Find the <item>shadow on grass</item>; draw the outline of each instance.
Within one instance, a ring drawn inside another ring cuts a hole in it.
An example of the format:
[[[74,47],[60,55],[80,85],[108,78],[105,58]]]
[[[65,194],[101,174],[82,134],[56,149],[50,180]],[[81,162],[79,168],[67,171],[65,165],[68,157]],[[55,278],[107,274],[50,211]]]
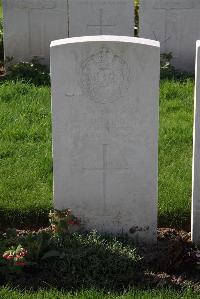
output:
[[[170,212],[159,212],[158,219],[158,227],[167,227],[174,228],[187,231],[189,232],[191,229],[191,212],[186,210],[187,211],[181,210],[174,210]]]
[[[8,228],[29,229],[34,229],[48,226],[49,222],[48,218],[49,210],[41,208],[35,208],[31,207],[24,210],[18,209],[6,209],[0,207],[0,230],[4,230]],[[158,227],[168,227],[190,231],[191,215],[190,211],[178,210],[174,210],[170,212],[159,212],[158,217]]]
[[[122,292],[134,287],[144,289],[167,286],[177,290],[182,288],[184,284],[177,283],[179,277],[177,273],[186,270],[190,276],[189,269],[195,266],[186,262],[183,258],[185,251],[185,243],[184,247],[181,240],[177,243],[177,239],[173,239],[163,241],[157,245],[150,247],[143,246],[136,250],[133,240],[123,237],[113,238],[110,236],[102,236],[94,232],[80,235],[78,234],[53,237],[48,231],[41,231],[39,238],[41,242],[41,234],[45,243],[40,243],[40,255],[37,254],[37,262],[25,267],[20,272],[6,272],[1,270],[1,263],[0,266],[0,285],[9,285],[24,290],[53,289],[76,292],[85,289],[94,289],[107,292]],[[20,234],[17,242],[19,243],[30,252],[29,246],[32,250],[30,258],[34,256],[33,245],[36,239],[35,235],[25,238]],[[50,246],[51,254],[48,253],[48,246]],[[6,240],[1,239],[1,245]],[[44,251],[47,255],[44,259]],[[171,272],[171,276],[166,274]],[[177,279],[174,277],[176,272]]]
[[[17,209],[9,209],[1,208],[0,206],[0,230],[4,232],[7,228],[28,229],[35,229],[48,226],[49,225],[49,221],[48,217],[49,211],[48,209],[33,208],[31,207],[30,209],[26,208],[25,210]]]
[[[1,285],[11,284],[10,285],[33,290],[53,288],[59,289],[64,289],[68,291],[77,291],[86,288],[93,288],[105,290],[113,290],[122,291],[130,285],[138,284],[141,279],[140,270],[140,258],[136,251],[132,241],[122,237],[118,239],[106,236],[99,235],[95,232],[80,235],[78,234],[52,237],[52,233],[48,231],[41,231],[36,235],[23,236],[19,235],[13,242],[19,243],[32,254],[26,258],[31,262],[31,257],[35,262],[23,268],[21,272],[9,272],[1,271],[1,263],[0,266],[0,277]],[[1,243],[5,245],[6,240],[1,237]],[[39,242],[39,254],[35,247]]]

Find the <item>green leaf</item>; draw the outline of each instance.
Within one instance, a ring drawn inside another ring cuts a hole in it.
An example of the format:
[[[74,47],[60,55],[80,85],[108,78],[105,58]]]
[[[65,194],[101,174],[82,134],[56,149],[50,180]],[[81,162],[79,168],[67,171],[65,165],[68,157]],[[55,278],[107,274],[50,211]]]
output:
[[[16,249],[16,254],[19,254],[20,253],[22,248],[21,244],[19,244]]]
[[[15,229],[7,229],[6,234],[7,238],[16,238],[17,236],[17,230]]]
[[[54,250],[51,250],[49,251],[43,255],[44,256],[40,259],[42,260],[47,259],[53,257],[60,257],[61,255],[62,254],[58,251]]]

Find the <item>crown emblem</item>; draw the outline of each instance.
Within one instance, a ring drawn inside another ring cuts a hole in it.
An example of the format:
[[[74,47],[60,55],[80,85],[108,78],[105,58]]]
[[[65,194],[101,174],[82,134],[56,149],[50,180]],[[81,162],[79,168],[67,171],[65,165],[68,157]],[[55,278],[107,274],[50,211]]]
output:
[[[116,101],[123,97],[123,95],[128,88],[129,80],[129,68],[127,62],[121,57],[115,54],[110,48],[104,46],[99,48],[95,53],[82,62],[81,67],[81,79],[82,87],[84,91],[88,98],[95,102],[103,104],[115,102]]]
[[[111,50],[105,47],[102,47],[96,54],[94,57],[95,61],[99,67],[100,68],[107,68],[112,62],[113,54]]]

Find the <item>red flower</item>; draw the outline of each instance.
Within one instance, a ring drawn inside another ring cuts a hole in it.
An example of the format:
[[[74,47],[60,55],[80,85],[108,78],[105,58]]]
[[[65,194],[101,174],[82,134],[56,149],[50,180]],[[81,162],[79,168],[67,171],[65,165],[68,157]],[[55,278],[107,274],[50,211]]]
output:
[[[69,220],[68,223],[68,224],[72,224],[73,226],[74,222],[73,220]]]
[[[17,256],[16,254],[16,260],[21,259],[23,259],[23,255],[22,257],[19,253]]]
[[[68,224],[75,225],[79,225],[78,221],[74,220],[70,220],[69,219]]]
[[[3,258],[8,259],[6,260],[10,260],[14,258],[14,256],[8,253],[4,254],[3,253]]]
[[[18,262],[20,261],[16,262],[15,261],[14,266],[25,266],[26,264],[26,262]]]
[[[23,257],[27,255],[27,251],[23,249],[19,254],[20,257]]]

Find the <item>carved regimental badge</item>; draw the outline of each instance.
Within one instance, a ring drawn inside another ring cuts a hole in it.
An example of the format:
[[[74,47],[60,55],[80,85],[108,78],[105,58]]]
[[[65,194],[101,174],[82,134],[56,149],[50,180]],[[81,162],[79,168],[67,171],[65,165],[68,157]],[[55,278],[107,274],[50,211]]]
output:
[[[102,47],[92,55],[85,60],[81,65],[81,74],[82,88],[89,98],[95,102],[103,104],[110,103],[114,102],[121,98],[125,93],[128,87],[129,81],[129,70],[127,62],[117,55],[113,53],[113,51],[107,47]]]

